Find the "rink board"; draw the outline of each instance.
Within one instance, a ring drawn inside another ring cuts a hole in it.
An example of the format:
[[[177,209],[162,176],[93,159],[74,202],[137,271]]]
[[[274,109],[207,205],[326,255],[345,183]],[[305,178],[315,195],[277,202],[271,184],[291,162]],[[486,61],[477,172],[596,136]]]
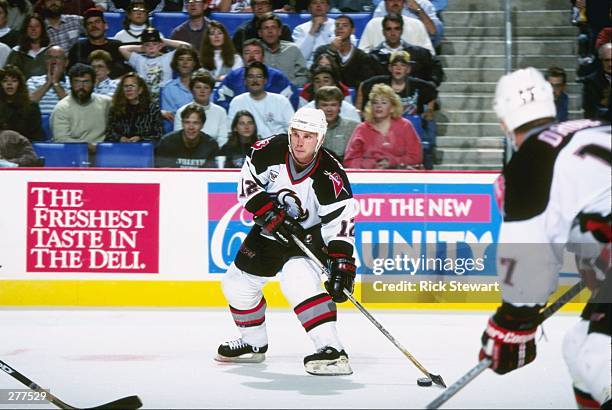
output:
[[[231,170],[1,169],[0,180],[4,198],[0,218],[0,306],[138,306],[219,307],[227,305],[220,290],[220,279],[232,261],[252,223],[250,216],[237,202],[237,171]],[[355,227],[358,269],[362,279],[374,275],[376,262],[402,254],[421,254],[457,258],[462,255],[489,257],[485,269],[476,274],[495,280],[495,246],[501,221],[493,186],[496,173],[445,173],[373,172],[349,172],[354,195],[359,209]],[[489,309],[497,303],[386,303],[380,300],[370,304],[376,308],[460,309]],[[273,279],[265,288],[268,305],[274,307],[288,306]],[[563,288],[575,275],[571,267],[564,274]],[[436,275],[454,275],[455,271],[436,271]],[[406,273],[392,269],[381,275]],[[487,301],[499,300],[495,292]]]

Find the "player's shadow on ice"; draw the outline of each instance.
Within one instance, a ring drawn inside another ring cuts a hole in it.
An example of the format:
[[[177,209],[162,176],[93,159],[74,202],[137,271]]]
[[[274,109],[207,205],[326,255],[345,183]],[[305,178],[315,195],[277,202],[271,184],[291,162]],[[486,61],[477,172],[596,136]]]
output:
[[[366,387],[364,384],[355,382],[350,379],[351,376],[341,376],[333,377],[333,383],[331,383],[330,376],[316,376],[305,374],[300,374],[280,373],[268,371],[265,363],[260,364],[240,365],[233,366],[226,372],[238,375],[260,379],[260,381],[246,381],[241,383],[242,385],[256,389],[274,391],[294,391],[304,395],[314,396],[323,395],[336,395],[351,390],[362,389]]]

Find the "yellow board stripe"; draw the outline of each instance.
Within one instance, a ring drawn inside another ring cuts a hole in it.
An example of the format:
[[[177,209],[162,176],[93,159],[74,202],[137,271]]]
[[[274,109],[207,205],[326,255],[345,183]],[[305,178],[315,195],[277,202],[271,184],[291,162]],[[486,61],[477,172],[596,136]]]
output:
[[[220,281],[94,281],[72,280],[0,280],[0,306],[11,307],[43,307],[64,306],[87,307],[227,307],[227,303],[222,293]],[[365,303],[364,306],[370,309],[449,310],[464,310],[493,311],[500,303]],[[290,307],[281,292],[279,282],[269,282],[264,288],[267,304],[271,307],[285,308]],[[566,311],[579,311],[584,307],[584,303],[570,303],[562,309]],[[569,287],[561,286],[550,300],[554,300]],[[340,304],[341,308],[355,309],[350,303]],[[355,295],[360,295],[359,282],[355,290]]]

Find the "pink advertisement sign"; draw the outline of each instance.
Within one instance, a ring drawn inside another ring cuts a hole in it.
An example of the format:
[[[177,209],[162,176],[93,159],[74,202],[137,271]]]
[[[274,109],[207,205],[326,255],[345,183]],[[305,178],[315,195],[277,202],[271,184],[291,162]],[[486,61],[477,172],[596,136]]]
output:
[[[159,248],[159,185],[134,183],[54,183],[37,182],[28,184],[27,200],[28,206],[27,235],[27,272],[64,272],[131,273],[158,274]]]

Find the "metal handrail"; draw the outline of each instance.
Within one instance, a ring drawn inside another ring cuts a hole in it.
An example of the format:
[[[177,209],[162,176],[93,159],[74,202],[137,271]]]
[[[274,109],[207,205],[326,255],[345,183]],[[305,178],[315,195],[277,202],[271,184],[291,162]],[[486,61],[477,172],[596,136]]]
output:
[[[512,70],[512,17],[511,4],[512,0],[504,0],[504,14],[505,36],[505,72],[509,74]]]

